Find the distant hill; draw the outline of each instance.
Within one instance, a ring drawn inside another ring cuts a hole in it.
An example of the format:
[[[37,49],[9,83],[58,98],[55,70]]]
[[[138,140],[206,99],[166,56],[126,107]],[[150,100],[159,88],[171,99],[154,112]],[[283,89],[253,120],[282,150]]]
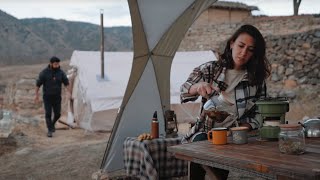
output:
[[[0,10],[0,65],[14,65],[25,64],[23,65],[47,62],[49,57],[55,55],[64,60],[70,58],[74,50],[95,51],[100,50],[100,26],[93,24],[81,22],[77,22],[62,20],[57,20],[45,18],[18,19]],[[109,28],[104,28],[105,36],[105,51],[132,51],[132,34],[131,27],[111,27]]]

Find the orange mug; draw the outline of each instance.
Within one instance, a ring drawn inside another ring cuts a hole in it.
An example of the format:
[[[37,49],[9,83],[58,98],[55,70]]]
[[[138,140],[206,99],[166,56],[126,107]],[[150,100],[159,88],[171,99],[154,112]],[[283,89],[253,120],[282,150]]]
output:
[[[210,140],[213,144],[217,145],[220,145],[227,144],[227,128],[221,127],[223,128],[214,128],[209,131],[207,135],[209,142]]]

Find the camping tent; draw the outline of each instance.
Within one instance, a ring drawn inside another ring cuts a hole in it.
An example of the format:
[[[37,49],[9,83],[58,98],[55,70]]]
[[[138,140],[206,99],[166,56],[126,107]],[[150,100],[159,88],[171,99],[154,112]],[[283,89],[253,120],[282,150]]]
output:
[[[103,81],[100,77],[100,66],[101,68],[100,52],[96,51],[74,51],[71,58],[70,65],[76,67],[77,71],[73,85],[73,106],[72,110],[74,118],[81,128],[92,131],[109,131],[112,129],[117,113],[122,101],[129,78],[132,66],[133,58],[133,52],[104,52],[105,62],[105,78]],[[192,69],[202,63],[216,59],[212,51],[194,51],[190,52],[177,52],[173,62],[170,81],[171,109],[175,111],[177,118],[181,122],[193,121],[198,114],[199,104],[196,103],[180,104],[180,98],[179,96],[180,86],[187,78]],[[151,118],[153,111],[148,116]],[[144,99],[147,104],[148,99]]]
[[[200,14],[212,4],[215,0],[128,0],[132,23],[133,33],[134,53],[132,69],[124,97],[111,134],[101,166],[104,171],[109,172],[115,171],[123,168],[122,153],[122,147],[125,137],[132,136],[136,136],[143,132],[148,132],[150,128],[150,115],[155,111],[160,112],[158,117],[160,128],[160,134],[164,134],[164,112],[170,108],[170,71],[173,58],[187,30]]]

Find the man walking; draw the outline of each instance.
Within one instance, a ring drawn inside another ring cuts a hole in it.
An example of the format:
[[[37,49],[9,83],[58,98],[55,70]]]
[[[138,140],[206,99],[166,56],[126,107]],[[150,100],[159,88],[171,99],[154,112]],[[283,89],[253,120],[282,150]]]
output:
[[[60,117],[61,115],[61,89],[63,83],[69,92],[69,83],[68,79],[66,75],[60,68],[60,59],[54,56],[50,59],[50,64],[45,69],[41,71],[38,78],[36,82],[35,101],[35,102],[39,102],[39,90],[42,84],[43,86],[43,99],[45,111],[45,115],[46,123],[48,130],[47,136],[52,138],[52,133],[55,132],[55,124]],[[52,110],[54,114],[53,120],[52,117]]]

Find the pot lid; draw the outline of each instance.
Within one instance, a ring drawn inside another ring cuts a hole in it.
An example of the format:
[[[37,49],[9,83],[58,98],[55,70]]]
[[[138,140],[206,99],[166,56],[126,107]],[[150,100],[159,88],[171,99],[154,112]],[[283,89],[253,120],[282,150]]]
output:
[[[256,102],[256,104],[259,104],[257,105],[262,104],[288,104],[289,102],[287,98],[288,97],[261,97],[263,98],[259,98]]]
[[[320,119],[309,119],[305,120],[302,124],[305,126],[320,126]]]

